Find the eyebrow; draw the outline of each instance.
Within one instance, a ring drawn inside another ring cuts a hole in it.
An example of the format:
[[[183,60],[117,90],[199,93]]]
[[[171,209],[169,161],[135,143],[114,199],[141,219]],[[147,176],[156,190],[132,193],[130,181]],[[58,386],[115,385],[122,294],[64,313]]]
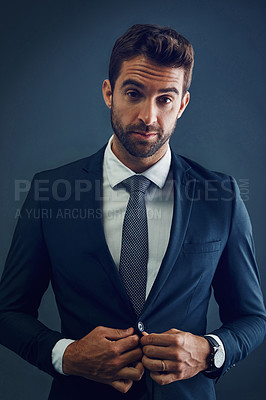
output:
[[[145,86],[141,83],[135,80],[131,79],[126,79],[122,84],[121,88],[123,88],[128,85],[133,85],[143,90],[145,89]],[[167,88],[162,88],[158,90],[158,93],[167,93],[172,92],[177,94],[178,95],[180,94],[177,88],[173,87],[169,87]]]

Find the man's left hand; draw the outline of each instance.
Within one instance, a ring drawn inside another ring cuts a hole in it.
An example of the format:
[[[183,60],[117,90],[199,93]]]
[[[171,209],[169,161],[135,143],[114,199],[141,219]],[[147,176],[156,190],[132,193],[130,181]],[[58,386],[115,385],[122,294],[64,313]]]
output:
[[[144,335],[141,339],[141,343],[143,347],[143,351],[144,355],[142,361],[144,367],[150,370],[150,375],[153,380],[159,384],[162,385],[168,384],[175,381],[187,379],[192,377],[201,371],[206,370],[208,366],[207,360],[211,350],[208,341],[203,337],[194,335],[188,332],[184,332],[176,329],[170,329],[170,330],[160,334],[148,334],[144,332]]]

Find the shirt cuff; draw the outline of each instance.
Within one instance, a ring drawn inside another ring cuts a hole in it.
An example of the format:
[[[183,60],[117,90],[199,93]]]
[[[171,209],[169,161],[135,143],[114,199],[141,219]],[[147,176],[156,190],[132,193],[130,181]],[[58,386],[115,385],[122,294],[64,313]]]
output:
[[[62,364],[63,356],[65,351],[68,346],[69,345],[75,341],[71,339],[60,339],[55,345],[52,350],[52,355],[51,353],[53,367],[56,371],[57,372],[63,375],[67,375],[63,372]]]

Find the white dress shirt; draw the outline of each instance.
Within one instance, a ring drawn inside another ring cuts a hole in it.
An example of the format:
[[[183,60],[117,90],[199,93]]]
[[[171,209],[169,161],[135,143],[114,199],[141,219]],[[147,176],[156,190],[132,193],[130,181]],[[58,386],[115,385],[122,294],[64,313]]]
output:
[[[148,232],[149,257],[147,268],[147,279],[146,298],[155,280],[168,245],[170,234],[173,212],[173,195],[171,173],[169,174],[171,161],[171,152],[168,146],[166,154],[155,164],[144,172],[142,174],[152,182],[145,194],[145,199],[147,212]],[[106,241],[115,264],[119,267],[123,221],[128,201],[130,196],[125,187],[120,185],[122,181],[136,174],[124,165],[114,154],[111,149],[111,138],[105,151],[103,167],[103,222]]]
[[[147,278],[146,297],[147,297],[155,280],[159,270],[168,245],[172,221],[174,198],[172,172],[170,171],[171,159],[171,152],[168,145],[166,153],[157,163],[142,173],[146,177],[152,182],[145,194],[146,207],[147,211],[149,255],[147,269]],[[114,154],[111,149],[112,143],[112,138],[111,136],[105,151],[103,163],[103,222],[106,241],[110,252],[117,267],[119,267],[123,221],[128,201],[130,196],[126,189],[120,182],[136,174],[123,164]],[[52,351],[52,362],[57,372],[63,374],[62,367],[62,360],[65,349],[74,340],[68,339],[62,339],[57,342]],[[215,337],[219,344],[224,348],[221,341],[216,335]]]

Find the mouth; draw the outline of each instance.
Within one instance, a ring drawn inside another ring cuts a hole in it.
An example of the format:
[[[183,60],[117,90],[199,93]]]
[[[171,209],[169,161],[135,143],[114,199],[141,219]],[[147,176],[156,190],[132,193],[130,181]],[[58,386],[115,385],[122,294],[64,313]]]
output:
[[[147,139],[151,138],[155,136],[157,136],[158,133],[156,132],[145,132],[134,131],[130,132],[130,133],[137,137],[141,137],[143,139]]]

